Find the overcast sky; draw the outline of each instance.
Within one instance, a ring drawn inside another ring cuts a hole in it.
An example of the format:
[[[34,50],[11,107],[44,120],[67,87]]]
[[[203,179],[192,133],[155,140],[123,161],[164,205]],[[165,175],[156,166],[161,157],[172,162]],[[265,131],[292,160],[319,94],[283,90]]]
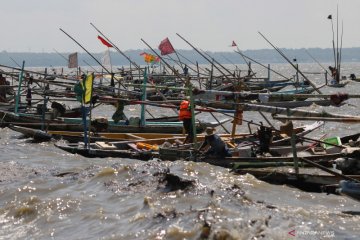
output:
[[[333,15],[334,26],[336,32],[336,9],[339,5],[339,26],[344,22],[344,32],[343,47],[360,47],[360,0],[1,0],[1,11],[0,18],[1,24],[0,51],[17,52],[25,51],[36,52],[54,52],[54,49],[61,52],[84,51],[58,29],[61,28],[77,40],[91,52],[101,52],[106,49],[97,38],[97,33],[89,22],[93,23],[122,50],[147,48],[140,40],[142,38],[156,49],[161,40],[168,37],[176,49],[191,49],[188,45],[175,34],[178,33],[196,46],[204,50],[215,51],[231,51],[230,45],[233,39],[242,50],[272,48],[258,33],[259,30],[275,45],[282,48],[310,48],[314,47],[327,48],[332,48],[332,35],[331,20],[326,19],[329,14]]]

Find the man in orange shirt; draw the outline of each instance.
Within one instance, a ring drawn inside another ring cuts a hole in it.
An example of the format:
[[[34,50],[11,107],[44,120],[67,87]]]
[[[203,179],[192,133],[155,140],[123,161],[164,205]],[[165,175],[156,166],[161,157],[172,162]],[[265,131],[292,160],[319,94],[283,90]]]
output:
[[[190,99],[188,96],[181,102],[179,112],[179,120],[182,121],[183,121],[183,126],[187,135],[184,141],[184,143],[192,143],[194,138],[193,134],[192,121],[191,119],[192,117],[190,106]]]

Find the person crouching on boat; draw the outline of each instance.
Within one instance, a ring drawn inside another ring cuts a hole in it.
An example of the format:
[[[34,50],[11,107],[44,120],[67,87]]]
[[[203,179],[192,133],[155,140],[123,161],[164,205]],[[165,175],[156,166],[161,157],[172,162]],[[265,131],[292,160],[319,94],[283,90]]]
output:
[[[199,149],[200,152],[205,152],[203,153],[207,156],[223,157],[231,157],[231,154],[226,144],[221,138],[221,137],[214,133],[215,129],[211,127],[207,127],[209,128],[206,128],[206,135],[203,143]]]
[[[187,135],[184,141],[184,143],[192,143],[194,138],[193,133],[192,123],[191,119],[192,117],[190,105],[190,97],[188,96],[186,96],[184,100],[181,102],[179,110],[179,120],[183,122],[183,128],[184,128]]]
[[[258,153],[261,155],[265,154],[270,152],[270,145],[272,141],[272,132],[271,128],[266,127],[262,125],[258,128],[257,135],[259,139],[259,146]]]

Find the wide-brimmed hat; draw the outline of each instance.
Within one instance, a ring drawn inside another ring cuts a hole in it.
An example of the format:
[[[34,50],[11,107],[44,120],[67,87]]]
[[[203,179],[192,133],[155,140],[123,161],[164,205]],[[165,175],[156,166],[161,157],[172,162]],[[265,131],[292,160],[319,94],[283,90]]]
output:
[[[211,127],[207,127],[205,131],[206,135],[209,136],[214,135],[215,129]]]

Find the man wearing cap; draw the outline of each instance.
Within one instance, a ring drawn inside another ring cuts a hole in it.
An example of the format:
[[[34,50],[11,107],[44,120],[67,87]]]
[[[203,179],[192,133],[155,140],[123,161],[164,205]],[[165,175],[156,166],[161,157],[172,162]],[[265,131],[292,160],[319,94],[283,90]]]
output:
[[[229,157],[232,155],[231,154],[225,143],[221,138],[221,137],[214,133],[215,129],[211,127],[207,127],[209,128],[206,128],[206,135],[203,143],[199,149],[199,151],[201,151],[207,147],[211,147],[205,152],[205,155],[212,155],[218,157]]]
[[[184,100],[181,102],[179,112],[179,120],[182,121],[183,121],[183,126],[187,135],[184,141],[184,143],[192,143],[194,138],[193,134],[192,123],[191,119],[192,117],[190,106],[190,100],[189,96],[186,96]]]

